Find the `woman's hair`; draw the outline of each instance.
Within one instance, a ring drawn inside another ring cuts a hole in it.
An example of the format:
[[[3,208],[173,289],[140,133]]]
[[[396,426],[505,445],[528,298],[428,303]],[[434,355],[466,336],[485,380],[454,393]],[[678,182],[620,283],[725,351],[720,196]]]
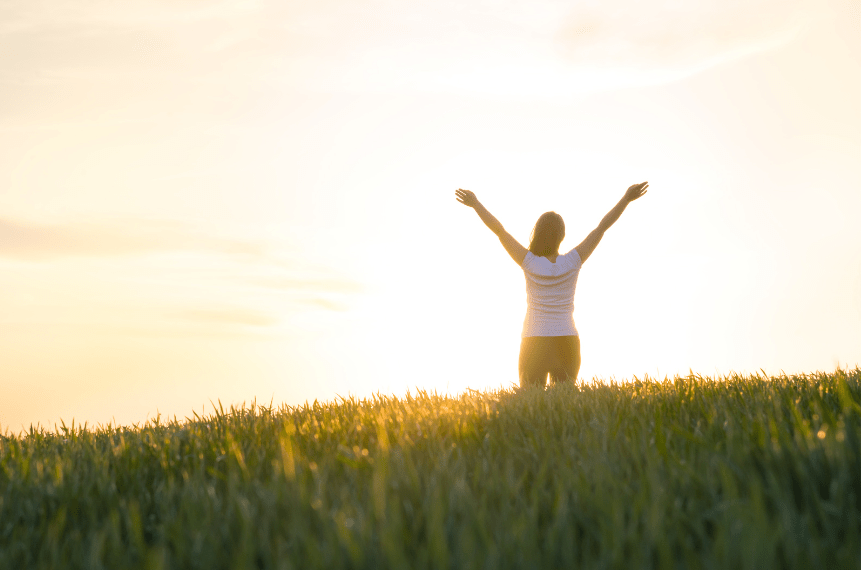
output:
[[[528,250],[538,257],[545,256],[558,252],[558,248],[565,236],[565,227],[564,222],[561,216],[555,212],[549,211],[540,216],[533,229]]]

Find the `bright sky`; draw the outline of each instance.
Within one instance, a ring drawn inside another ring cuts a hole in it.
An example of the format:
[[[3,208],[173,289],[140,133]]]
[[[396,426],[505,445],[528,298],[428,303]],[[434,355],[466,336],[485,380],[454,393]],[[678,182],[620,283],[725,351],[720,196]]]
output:
[[[212,409],[210,401],[291,403],[421,389],[453,392],[510,386],[515,380],[525,298],[523,274],[473,212],[454,201],[455,188],[469,188],[524,246],[539,214],[554,209],[567,221],[563,252],[577,245],[633,182],[650,181],[649,195],[630,206],[582,269],[574,304],[583,353],[581,379],[764,371],[808,372],[861,363],[861,3],[857,0],[477,1],[353,0],[281,1],[127,0],[4,0],[0,13],[0,431],[75,422],[130,424],[160,414],[181,418]]]

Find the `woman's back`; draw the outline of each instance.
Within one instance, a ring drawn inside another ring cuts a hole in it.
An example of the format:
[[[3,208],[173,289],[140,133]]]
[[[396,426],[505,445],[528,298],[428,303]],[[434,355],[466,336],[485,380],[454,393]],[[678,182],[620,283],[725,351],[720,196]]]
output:
[[[573,319],[574,297],[577,280],[581,266],[581,260],[575,248],[567,253],[556,257],[555,263],[546,257],[539,257],[527,252],[522,264],[526,283],[527,303],[527,310],[521,337],[542,336],[563,336],[578,335]]]

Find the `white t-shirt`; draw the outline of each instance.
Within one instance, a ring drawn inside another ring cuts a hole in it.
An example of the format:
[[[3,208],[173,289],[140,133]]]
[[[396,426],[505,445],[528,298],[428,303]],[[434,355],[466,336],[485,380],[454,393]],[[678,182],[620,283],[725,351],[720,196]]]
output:
[[[577,280],[582,263],[575,248],[567,253],[558,256],[554,264],[545,257],[538,257],[528,251],[522,265],[526,282],[527,310],[521,337],[544,336],[561,336],[578,335],[573,319],[574,295]]]

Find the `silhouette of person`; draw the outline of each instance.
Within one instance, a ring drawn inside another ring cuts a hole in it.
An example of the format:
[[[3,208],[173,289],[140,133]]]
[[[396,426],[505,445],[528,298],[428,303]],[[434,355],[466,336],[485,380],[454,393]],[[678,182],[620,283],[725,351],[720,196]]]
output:
[[[559,255],[559,247],[565,235],[564,221],[560,215],[552,211],[542,214],[533,228],[529,248],[525,248],[506,231],[502,225],[478,200],[472,191],[461,189],[455,191],[457,201],[474,209],[483,222],[496,235],[512,259],[523,269],[526,282],[527,309],[523,327],[518,367],[520,386],[545,386],[548,375],[554,383],[566,380],[576,381],[581,361],[579,336],[574,324],[573,316],[575,287],[581,266],[591,255],[607,230],[617,221],[629,203],[643,196],[647,192],[648,182],[643,182],[629,187],[617,205],[606,214],[597,227],[577,246],[563,255]]]

